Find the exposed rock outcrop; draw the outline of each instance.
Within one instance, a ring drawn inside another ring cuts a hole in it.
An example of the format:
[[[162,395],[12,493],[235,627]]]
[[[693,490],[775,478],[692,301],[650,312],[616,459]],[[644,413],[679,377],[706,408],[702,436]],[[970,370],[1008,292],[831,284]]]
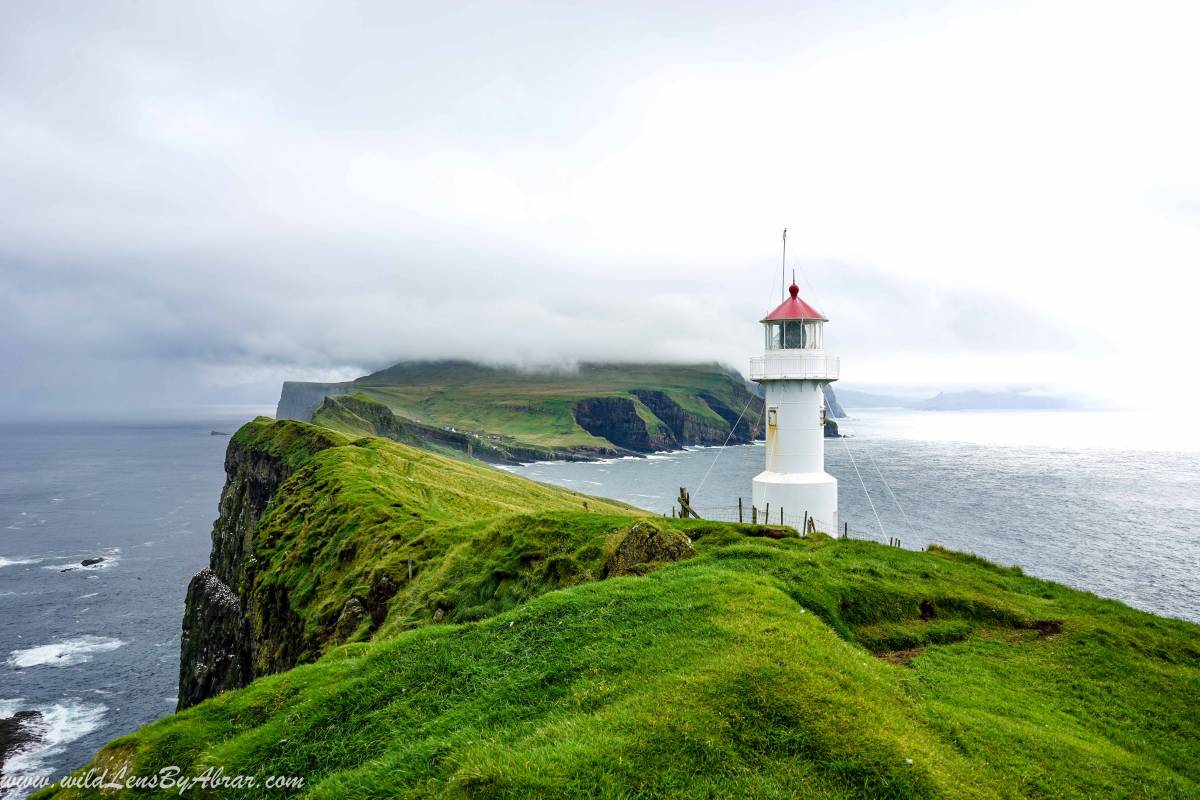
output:
[[[732,408],[713,392],[703,390],[699,395],[704,402],[726,421],[733,429],[729,444],[749,444],[757,438],[761,438],[761,432],[764,428],[763,419],[765,404],[762,398],[747,392],[744,397],[739,397],[744,411]]]
[[[250,681],[246,628],[241,602],[231,589],[210,569],[206,568],[193,577],[188,587],[183,620],[178,708],[182,709],[229,689],[241,687]]]
[[[687,537],[677,531],[664,531],[649,521],[639,521],[630,528],[602,568],[602,577],[607,578],[628,575],[642,575],[667,562],[673,562],[693,557],[696,551]]]
[[[668,428],[652,430],[646,420],[639,416],[635,402],[631,397],[592,397],[576,402],[573,408],[575,419],[582,428],[592,435],[605,439],[621,448],[643,453],[677,448],[679,444]]]
[[[631,392],[669,428],[677,444],[683,445],[694,444],[711,445],[724,443],[728,431],[727,427],[714,420],[687,411],[665,392],[656,390],[636,389]]]
[[[44,724],[42,716],[39,712],[31,710],[23,710],[15,713],[12,717],[0,718],[0,777],[5,774],[4,767],[8,759],[22,750],[28,745],[41,741]]]
[[[846,413],[839,401],[831,384],[823,384],[823,394],[828,417],[840,419],[846,417]]]

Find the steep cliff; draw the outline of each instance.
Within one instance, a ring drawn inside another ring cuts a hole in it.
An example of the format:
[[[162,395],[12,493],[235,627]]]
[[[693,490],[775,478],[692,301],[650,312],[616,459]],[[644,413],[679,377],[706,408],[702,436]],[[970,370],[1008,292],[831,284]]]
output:
[[[231,438],[225,457],[226,482],[219,501],[219,515],[213,527],[210,566],[192,578],[187,590],[182,634],[178,707],[183,708],[225,689],[245,685],[254,675],[255,640],[245,605],[255,562],[254,533],[269,504],[289,476],[317,452],[347,442],[335,432],[284,420],[270,426],[251,422]]]
[[[565,575],[585,579],[598,565],[567,570],[561,558],[551,573],[544,573],[541,559],[554,550],[556,523],[513,515],[573,511],[633,514],[635,510],[617,503],[523,480],[507,473],[379,438],[351,438],[333,430],[302,423],[261,418],[244,426],[230,440],[225,463],[227,478],[213,530],[210,565],[194,577],[188,587],[183,621],[178,704],[180,710],[227,690],[313,660],[334,645],[373,638],[382,629],[398,630],[467,613],[466,606],[451,600],[459,571],[452,566],[461,546],[468,552],[487,552],[486,538],[498,535],[478,522],[495,517],[507,541],[526,526],[552,541],[538,541],[515,555],[501,569],[521,581],[527,594],[562,585]],[[463,603],[479,606],[470,592]]]
[[[639,452],[650,452],[677,448],[679,443],[668,427],[649,413],[639,413],[643,408],[634,400],[627,397],[600,397],[583,399],[574,404],[573,411],[576,422],[586,431],[597,438],[606,440],[623,449]]]
[[[326,397],[335,397],[350,393],[353,389],[351,382],[329,383],[284,381],[276,412],[276,419],[288,419],[309,422]]]
[[[836,394],[832,384],[824,384],[823,389],[824,399],[827,411],[827,416],[838,419],[845,418],[846,414]]]

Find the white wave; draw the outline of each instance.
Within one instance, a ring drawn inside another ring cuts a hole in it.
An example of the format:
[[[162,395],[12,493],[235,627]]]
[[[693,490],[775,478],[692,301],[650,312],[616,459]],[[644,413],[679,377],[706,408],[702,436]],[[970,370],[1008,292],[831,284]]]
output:
[[[23,708],[36,711],[42,716],[35,722],[28,723],[32,730],[39,738],[21,748],[9,757],[4,767],[5,777],[34,780],[51,777],[52,768],[45,761],[63,753],[66,745],[99,729],[107,709],[105,705],[93,703],[85,703],[76,698],[65,698],[58,703],[30,707],[19,705],[20,701],[0,701],[0,717],[11,716]],[[20,796],[15,792],[0,797]]]
[[[93,592],[81,596],[77,599],[83,600],[81,599],[87,599],[98,596],[98,592]]]
[[[48,570],[64,571],[79,571],[90,572],[108,569],[116,565],[120,560],[121,548],[110,548],[101,554],[103,560],[98,563],[83,567],[81,561],[95,556],[87,555],[82,555],[75,560],[45,565],[41,568]]]
[[[27,668],[35,666],[70,666],[90,661],[95,654],[112,651],[124,646],[126,642],[113,638],[86,635],[22,650],[13,650],[5,663],[10,666],[18,668]]]
[[[32,558],[34,559],[8,559],[0,556],[0,568],[10,566],[36,564],[41,562],[42,559]]]

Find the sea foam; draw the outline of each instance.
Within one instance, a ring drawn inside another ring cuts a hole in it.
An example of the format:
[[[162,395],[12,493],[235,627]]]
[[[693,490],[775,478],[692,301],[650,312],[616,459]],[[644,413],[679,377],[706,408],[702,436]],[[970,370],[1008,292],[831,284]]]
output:
[[[11,559],[0,557],[0,568],[11,566],[35,564],[40,563],[41,559]]]
[[[44,705],[26,705],[20,700],[0,700],[0,718],[11,717],[22,709],[37,711],[41,717],[25,725],[38,739],[25,745],[9,756],[4,767],[5,777],[32,780],[51,777],[51,770],[46,761],[63,753],[66,745],[101,728],[107,708],[104,704],[82,702],[77,698],[65,698],[60,702]],[[0,798],[17,797],[24,793],[14,789],[11,793],[0,792]]]
[[[22,650],[13,650],[5,663],[9,666],[20,668],[26,668],[45,665],[58,667],[75,665],[92,660],[94,654],[112,651],[124,646],[125,642],[119,639],[86,635]]]

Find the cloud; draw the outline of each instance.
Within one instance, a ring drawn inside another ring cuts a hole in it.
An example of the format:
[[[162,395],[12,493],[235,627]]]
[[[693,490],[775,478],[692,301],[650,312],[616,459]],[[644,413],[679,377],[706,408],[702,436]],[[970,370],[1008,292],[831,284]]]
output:
[[[0,33],[0,343],[1,414],[273,400],[280,379],[343,377],[405,358],[454,356],[525,365],[609,358],[743,361],[761,345],[756,322],[778,299],[778,229],[793,226],[790,268],[801,268],[804,294],[831,317],[829,339],[859,383],[1028,384],[1119,396],[1111,366],[1137,360],[1143,372],[1187,388],[1177,369],[1200,246],[1191,208],[1200,189],[1200,111],[1182,102],[1197,65],[1185,7],[1149,4],[1137,17],[1069,2],[1000,10],[987,4],[897,11],[885,5],[848,14],[840,4],[635,6],[322,4],[45,4],[8,9]]]

